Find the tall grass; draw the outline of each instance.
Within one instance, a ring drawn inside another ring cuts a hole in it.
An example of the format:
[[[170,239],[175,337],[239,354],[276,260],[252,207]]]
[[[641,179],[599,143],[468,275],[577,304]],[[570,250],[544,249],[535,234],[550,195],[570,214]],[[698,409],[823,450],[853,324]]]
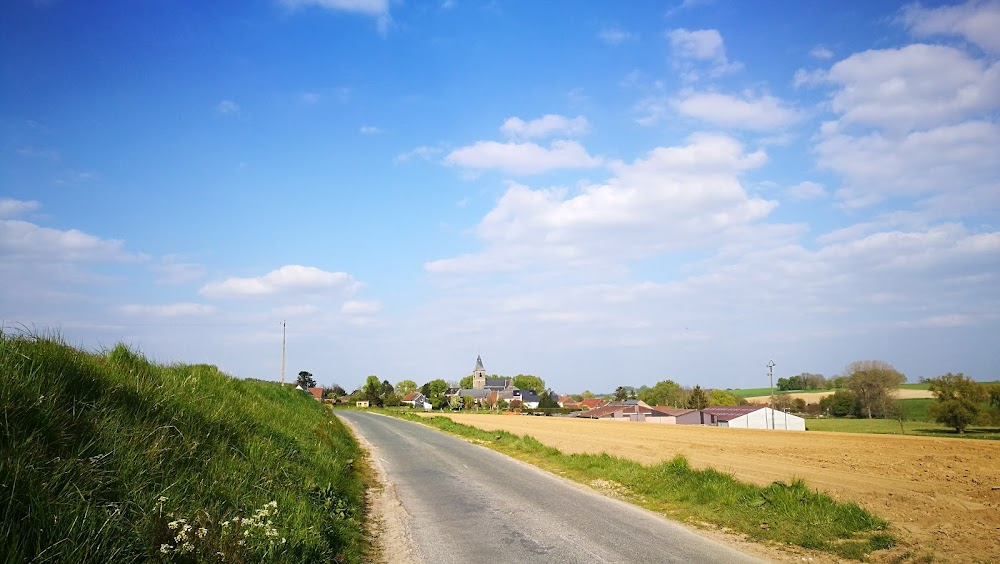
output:
[[[88,353],[66,345],[57,338],[0,334],[0,533],[0,561],[13,562],[358,562],[364,557],[364,477],[359,448],[340,422],[309,396],[273,383],[239,381],[207,365],[157,365],[122,344],[102,353]]]
[[[887,522],[852,503],[837,502],[825,494],[812,490],[802,481],[776,482],[763,487],[741,482],[731,476],[711,469],[693,470],[683,456],[651,466],[605,454],[565,454],[527,435],[519,436],[503,431],[487,431],[457,423],[446,417],[427,418],[398,412],[401,417],[431,425],[445,431],[472,439],[492,448],[586,484],[608,483],[617,495],[674,518],[697,523],[706,522],[743,534],[755,540],[781,542],[834,553],[847,558],[862,559],[870,552],[895,546],[896,539],[886,531]]]

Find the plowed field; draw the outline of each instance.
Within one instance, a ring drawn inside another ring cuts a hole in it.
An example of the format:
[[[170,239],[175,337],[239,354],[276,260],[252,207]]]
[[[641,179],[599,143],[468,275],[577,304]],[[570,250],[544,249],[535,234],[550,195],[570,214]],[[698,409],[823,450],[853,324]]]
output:
[[[501,429],[518,434],[527,434],[566,453],[606,453],[646,463],[656,463],[683,453],[695,467],[713,467],[745,481],[761,484],[798,478],[839,500],[852,501],[892,522],[894,531],[905,545],[891,552],[897,557],[904,553],[933,556],[934,561],[963,562],[1000,562],[1000,442],[924,437],[754,430],[540,417],[454,414],[450,416],[458,422],[489,430]]]

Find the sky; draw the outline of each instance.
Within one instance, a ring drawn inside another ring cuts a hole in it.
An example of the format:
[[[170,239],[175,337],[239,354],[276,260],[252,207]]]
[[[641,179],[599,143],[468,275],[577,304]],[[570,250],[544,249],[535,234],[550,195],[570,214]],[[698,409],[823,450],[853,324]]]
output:
[[[685,386],[741,388],[769,386],[768,361],[775,379],[809,371],[834,377],[852,360],[889,361],[912,381],[955,371],[979,380],[1000,379],[1000,61],[1000,0],[957,3],[712,1],[252,0],[245,2],[12,0],[0,7],[0,322],[6,333],[58,334],[68,343],[98,352],[124,342],[159,363],[210,363],[237,377],[281,380],[284,333],[286,381],[305,369],[322,385],[361,386],[369,373],[390,381],[458,380],[471,373],[480,354],[489,374],[541,376],[557,393],[604,392],[671,379]]]

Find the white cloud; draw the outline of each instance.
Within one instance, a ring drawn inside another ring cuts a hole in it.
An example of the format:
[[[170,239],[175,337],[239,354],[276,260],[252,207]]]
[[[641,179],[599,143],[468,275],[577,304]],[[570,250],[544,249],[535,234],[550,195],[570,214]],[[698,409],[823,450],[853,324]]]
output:
[[[29,261],[86,262],[120,261],[140,258],[136,255],[130,255],[123,250],[124,242],[120,240],[100,238],[75,229],[65,230],[54,229],[19,220],[0,220],[0,261],[24,260]]]
[[[514,174],[527,175],[538,174],[558,169],[589,168],[600,166],[603,162],[601,158],[590,156],[584,147],[575,141],[554,140],[547,149],[534,143],[519,143],[513,142],[503,143],[492,141],[479,141],[472,145],[455,149],[446,156],[444,160],[448,164],[470,169],[498,169]]]
[[[150,269],[158,275],[157,283],[161,284],[172,285],[190,283],[203,277],[205,273],[203,266],[197,263],[185,261],[183,258],[175,255],[166,255],[156,264],[150,265]]]
[[[898,49],[872,50],[855,54],[833,65],[826,79],[839,87],[832,97],[832,109],[840,115],[843,123],[875,126],[897,131],[931,127],[959,121],[1000,106],[1000,63],[987,64],[951,47],[935,45],[915,44]]]
[[[833,52],[829,49],[823,46],[815,46],[810,52],[810,56],[819,59],[829,59],[833,57]]]
[[[630,32],[617,28],[609,28],[603,30],[598,33],[598,37],[605,43],[611,45],[619,45],[627,41],[631,41],[638,38],[638,33]]]
[[[746,153],[737,141],[727,136],[702,134],[693,136],[685,146],[657,148],[630,164],[612,163],[615,177],[602,184],[584,186],[578,194],[570,195],[566,189],[554,188],[535,190],[519,184],[511,185],[493,210],[486,215],[475,230],[488,245],[481,253],[430,262],[425,265],[429,271],[459,273],[490,271],[516,271],[535,264],[558,268],[597,262],[619,262],[671,249],[690,247],[719,236],[732,228],[766,216],[777,204],[748,196],[737,178],[742,171],[762,165],[767,160],[763,152]]]
[[[221,115],[234,115],[240,113],[240,106],[236,103],[231,100],[224,99],[215,106],[215,111]]]
[[[798,88],[805,86],[815,86],[824,84],[826,80],[827,75],[826,71],[819,69],[808,70],[802,69],[798,69],[795,73],[793,79],[793,87]]]
[[[943,202],[954,211],[971,212],[1000,205],[1000,163],[995,156],[1000,148],[1000,124],[980,121],[971,121],[954,125],[944,126],[925,131],[916,131],[900,136],[888,136],[878,132],[863,136],[836,134],[823,137],[815,147],[820,166],[837,172],[845,178],[846,184],[837,194],[851,207],[869,205],[889,196],[922,196],[934,194],[948,195],[950,202]]]
[[[281,3],[291,8],[297,8],[305,6],[315,6],[336,11],[340,11],[353,12],[376,16],[388,13],[389,7],[388,0],[280,0]]]
[[[349,275],[343,272],[327,272],[314,267],[287,265],[262,276],[249,278],[229,278],[223,281],[207,284],[198,291],[200,295],[216,298],[230,298],[262,296],[304,292],[322,292],[337,290],[351,293],[361,285]]]
[[[409,151],[398,155],[394,158],[394,162],[398,164],[407,162],[415,158],[429,161],[445,151],[439,147],[421,146]]]
[[[526,122],[520,118],[516,117],[508,118],[500,128],[501,132],[508,137],[521,139],[538,138],[553,136],[562,136],[575,137],[585,134],[589,129],[589,124],[586,118],[580,115],[574,118],[568,118],[564,116],[552,114],[547,114],[540,118]]]
[[[382,133],[382,129],[378,127],[369,125],[364,125],[359,130],[361,134],[368,135],[373,135],[377,134]]]
[[[389,10],[389,0],[279,0],[280,3],[291,9],[296,9],[313,6],[333,11],[351,12],[369,16],[376,18],[379,32],[385,34],[391,21]]]
[[[743,98],[723,94],[707,92],[702,93],[691,92],[672,102],[677,112],[683,115],[696,118],[718,126],[761,131],[781,129],[795,123],[799,118],[798,112],[785,106],[781,100],[769,95],[765,95],[755,98],[749,95]]]
[[[666,33],[666,37],[670,42],[676,65],[682,70],[685,80],[696,80],[700,78],[702,65],[707,65],[707,75],[712,76],[717,76],[736,71],[742,68],[741,64],[728,61],[726,54],[724,44],[721,34],[716,29],[696,30],[692,31],[682,28],[677,28]]]
[[[381,309],[381,304],[376,301],[345,301],[341,308],[341,313],[348,315],[360,315],[373,314],[379,312]]]
[[[0,200],[0,218],[5,218],[18,216],[26,213],[35,211],[41,207],[40,202],[32,200],[27,201],[23,200],[18,200],[10,198],[4,198]]]
[[[121,313],[132,316],[171,318],[178,317],[201,317],[215,315],[219,313],[219,309],[217,307],[205,304],[193,303],[174,303],[176,304],[156,305],[140,305],[136,304],[120,306],[118,309]]]
[[[922,37],[937,35],[959,35],[981,47],[985,51],[1000,54],[1000,2],[993,0],[980,1],[971,0],[963,4],[927,9],[918,4],[912,4],[903,8],[902,13],[903,22],[915,36]]]
[[[786,193],[791,199],[801,200],[821,198],[827,195],[826,189],[820,184],[809,181],[805,181],[788,188]]]
[[[675,56],[682,58],[713,62],[726,61],[725,51],[722,37],[717,30],[713,29],[689,31],[680,27],[667,33],[667,37],[671,43]]]

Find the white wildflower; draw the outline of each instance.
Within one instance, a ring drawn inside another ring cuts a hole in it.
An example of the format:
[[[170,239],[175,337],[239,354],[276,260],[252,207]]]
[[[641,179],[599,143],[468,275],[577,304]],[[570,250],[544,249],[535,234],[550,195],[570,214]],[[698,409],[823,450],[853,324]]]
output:
[[[207,528],[202,527],[198,529],[197,534],[199,538],[203,538],[207,535],[208,531]]]
[[[162,553],[166,554],[170,553],[172,549],[171,545],[164,543],[165,544],[161,544],[160,551]]]

